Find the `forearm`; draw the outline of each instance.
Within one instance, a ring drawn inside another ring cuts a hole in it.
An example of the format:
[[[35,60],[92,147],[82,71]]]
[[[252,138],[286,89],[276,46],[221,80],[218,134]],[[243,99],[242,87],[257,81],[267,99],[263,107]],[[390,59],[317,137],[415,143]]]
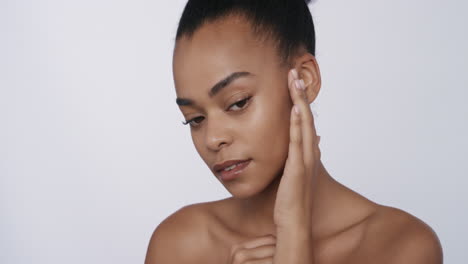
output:
[[[310,228],[293,228],[291,229],[281,229],[277,230],[276,237],[276,251],[274,257],[273,264],[315,264],[313,250],[312,238],[310,234]]]

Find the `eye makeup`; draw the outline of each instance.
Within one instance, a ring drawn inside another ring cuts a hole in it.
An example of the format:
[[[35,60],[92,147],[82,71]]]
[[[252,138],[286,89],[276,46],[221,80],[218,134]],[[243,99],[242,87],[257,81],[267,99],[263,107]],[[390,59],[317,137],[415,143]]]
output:
[[[234,103],[229,106],[228,110],[232,108],[234,106],[236,106],[240,109],[238,110],[231,110],[235,112],[240,111],[241,111],[246,108],[249,104],[252,97],[253,96],[244,96],[242,99],[238,100]],[[182,121],[182,124],[185,125],[190,124],[191,127],[196,127],[200,125],[201,120],[205,119],[204,118],[203,116],[198,116],[186,121]],[[198,122],[195,122],[200,119],[202,119]]]

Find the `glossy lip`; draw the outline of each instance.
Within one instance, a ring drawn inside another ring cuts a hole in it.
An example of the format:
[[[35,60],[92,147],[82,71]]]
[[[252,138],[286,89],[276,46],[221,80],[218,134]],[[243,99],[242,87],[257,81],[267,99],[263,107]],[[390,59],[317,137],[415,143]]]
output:
[[[216,172],[219,172],[225,169],[225,168],[238,163],[245,162],[250,160],[252,159],[245,159],[243,160],[231,160],[225,161],[221,163],[217,163],[213,166],[213,170]]]
[[[226,182],[231,181],[239,177],[249,165],[251,160],[250,159],[243,162],[239,163],[237,167],[230,171],[225,171],[221,170],[218,174],[217,176],[221,181]]]

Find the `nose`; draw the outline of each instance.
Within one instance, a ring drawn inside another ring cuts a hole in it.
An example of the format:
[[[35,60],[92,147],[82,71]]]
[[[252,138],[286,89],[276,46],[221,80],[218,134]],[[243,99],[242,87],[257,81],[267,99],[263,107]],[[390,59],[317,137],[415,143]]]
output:
[[[222,147],[226,147],[232,143],[232,138],[230,135],[229,130],[225,123],[221,120],[217,120],[211,119],[209,123],[211,124],[207,124],[206,135],[206,140],[207,148],[213,151],[219,151]]]

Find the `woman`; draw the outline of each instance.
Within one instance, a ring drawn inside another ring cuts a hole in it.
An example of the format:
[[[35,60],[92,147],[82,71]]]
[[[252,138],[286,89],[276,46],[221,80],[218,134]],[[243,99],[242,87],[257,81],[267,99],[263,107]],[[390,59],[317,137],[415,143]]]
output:
[[[306,2],[301,0],[189,0],[185,8],[178,27],[173,58],[173,71],[178,105],[190,127],[193,143],[203,160],[232,196],[222,200],[185,206],[167,218],[155,229],[148,248],[146,263],[229,263],[321,263],[442,263],[442,250],[437,236],[427,224],[403,210],[378,204],[339,183],[329,175],[320,160],[319,140],[309,106],[316,98],[321,88],[320,72],[315,56],[315,37],[313,21]]]

